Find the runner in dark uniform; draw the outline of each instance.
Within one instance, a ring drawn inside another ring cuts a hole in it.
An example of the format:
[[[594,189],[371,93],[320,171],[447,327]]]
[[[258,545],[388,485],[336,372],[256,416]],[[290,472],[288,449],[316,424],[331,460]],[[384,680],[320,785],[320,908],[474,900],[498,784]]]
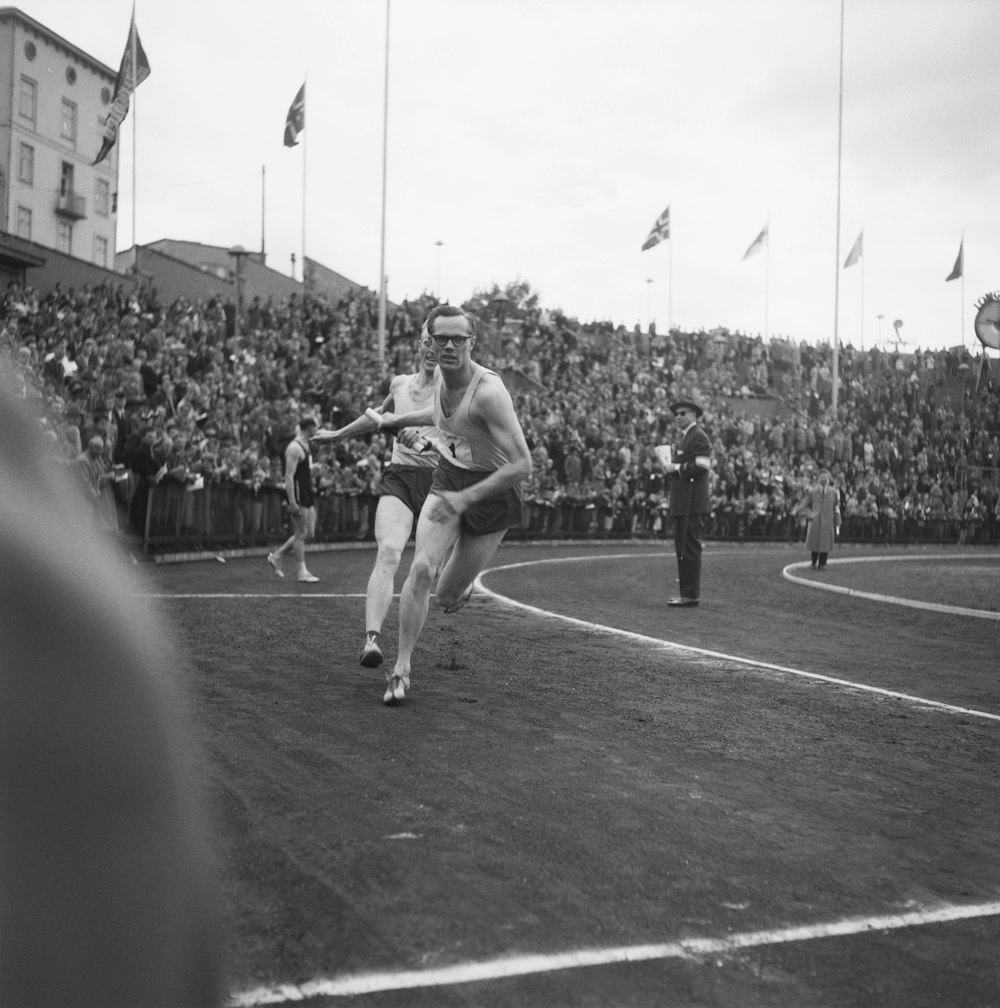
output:
[[[316,418],[304,415],[300,420],[294,437],[285,450],[285,484],[292,535],[277,549],[268,555],[267,561],[278,577],[285,577],[281,565],[281,557],[288,551],[296,558],[298,572],[297,581],[310,583],[317,582],[318,578],[307,570],[305,562],[305,542],[315,534],[316,514],[311,472],[312,458],[309,439],[317,426]]]

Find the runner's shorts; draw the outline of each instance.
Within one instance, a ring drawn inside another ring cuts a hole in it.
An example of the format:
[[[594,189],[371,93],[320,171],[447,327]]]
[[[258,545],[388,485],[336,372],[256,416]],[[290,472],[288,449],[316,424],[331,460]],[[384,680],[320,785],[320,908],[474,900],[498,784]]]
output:
[[[429,492],[434,473],[434,467],[399,466],[389,465],[384,472],[377,491],[380,496],[391,496],[399,498],[411,511],[414,516],[418,516]]]
[[[461,515],[461,528],[470,535],[480,536],[523,525],[521,486],[517,485],[475,504]],[[456,467],[443,458],[435,469],[431,489],[432,493],[439,490],[460,491],[481,481],[491,475],[491,471],[469,470]]]

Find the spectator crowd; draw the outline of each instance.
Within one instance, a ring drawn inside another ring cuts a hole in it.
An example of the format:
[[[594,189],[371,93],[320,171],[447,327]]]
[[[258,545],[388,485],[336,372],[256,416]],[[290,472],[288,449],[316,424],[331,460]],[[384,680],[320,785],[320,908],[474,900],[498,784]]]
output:
[[[527,535],[666,535],[666,486],[652,448],[673,438],[668,402],[682,394],[704,405],[703,425],[713,442],[713,507],[708,534],[728,538],[802,538],[805,519],[797,510],[819,467],[829,469],[840,497],[845,537],[878,541],[925,539],[996,542],[999,538],[997,480],[1000,463],[1000,387],[961,348],[933,351],[840,348],[837,405],[833,406],[832,348],[729,332],[643,332],[607,323],[581,323],[558,312],[532,308],[501,327],[488,319],[486,305],[464,306],[483,317],[474,358],[504,375],[533,454],[535,469],[525,488]],[[199,489],[230,487],[245,541],[259,541],[281,516],[266,517],[283,479],[282,454],[299,416],[308,413],[337,428],[383,398],[391,375],[412,370],[420,325],[436,301],[428,295],[389,308],[383,364],[377,352],[378,299],[362,289],[335,303],[320,295],[294,295],[281,304],[255,297],[237,320],[234,306],[220,297],[162,305],[153,289],[130,290],[125,284],[42,291],[11,283],[0,301],[0,360],[50,439],[55,456],[73,469],[101,527],[143,536],[150,493],[176,487],[178,529],[197,524],[194,505]],[[331,506],[321,513],[319,537],[368,536],[370,503],[391,447],[383,434],[318,448],[315,457],[315,482]]]

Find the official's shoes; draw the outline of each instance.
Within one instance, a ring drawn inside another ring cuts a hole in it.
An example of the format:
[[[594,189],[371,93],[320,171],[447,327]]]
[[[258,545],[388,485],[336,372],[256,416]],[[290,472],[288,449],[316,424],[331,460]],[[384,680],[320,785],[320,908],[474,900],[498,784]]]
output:
[[[274,553],[269,553],[267,556],[267,562],[274,572],[279,578],[284,578],[284,573],[281,567],[280,558],[276,557]]]
[[[320,581],[318,577],[307,571],[298,575],[298,582],[313,583]]]
[[[383,655],[379,645],[379,635],[374,632],[369,632],[366,636],[360,656],[360,664],[365,667],[372,668],[378,668],[383,662]]]
[[[383,697],[383,704],[391,706],[395,705],[406,697],[406,690],[410,687],[410,682],[408,674],[399,675],[394,673],[387,673],[387,687]]]
[[[456,613],[466,605],[472,596],[473,592],[471,587],[466,594],[453,604],[444,608],[444,613],[449,615]]]
[[[699,599],[695,598],[681,597],[676,597],[668,600],[666,605],[673,607],[697,607],[699,604]]]

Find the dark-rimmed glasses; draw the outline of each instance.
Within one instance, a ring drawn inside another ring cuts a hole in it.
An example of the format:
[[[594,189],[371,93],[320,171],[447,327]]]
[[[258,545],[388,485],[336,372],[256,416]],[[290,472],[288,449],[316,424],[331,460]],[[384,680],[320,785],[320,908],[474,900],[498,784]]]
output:
[[[467,335],[431,335],[430,338],[440,348],[445,348],[450,340],[456,349],[459,349],[472,337]]]

